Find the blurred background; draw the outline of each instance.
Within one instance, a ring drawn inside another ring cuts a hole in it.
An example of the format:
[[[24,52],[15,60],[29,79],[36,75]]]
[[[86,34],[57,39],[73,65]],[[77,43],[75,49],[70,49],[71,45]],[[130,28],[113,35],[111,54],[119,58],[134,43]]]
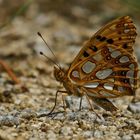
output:
[[[71,55],[74,57],[81,47],[84,41],[85,41],[99,29],[109,21],[113,19],[118,17],[127,15],[131,16],[135,23],[137,28],[138,35],[136,43],[136,46],[139,46],[139,33],[140,29],[139,26],[140,14],[139,16],[140,8],[140,0],[115,0],[111,1],[103,0],[71,0],[67,1],[63,0],[57,0],[53,1],[49,0],[38,0],[40,1],[32,0],[0,0],[0,58],[8,60],[13,62],[13,66],[18,61],[25,61],[27,62],[26,58],[32,57],[36,59],[39,51],[43,51],[47,56],[51,57],[50,53],[41,40],[36,34],[36,32],[40,31],[59,59],[62,64],[65,57],[65,63],[73,61]],[[63,51],[68,51],[68,53],[61,53],[63,48]],[[137,54],[138,55],[140,51],[138,49]]]
[[[82,44],[98,30],[107,23],[116,18],[127,15],[131,16],[136,26],[138,34],[134,48],[137,59],[140,61],[140,0],[65,0],[0,0],[0,76],[0,126],[4,125],[9,127],[0,127],[0,139],[13,140],[17,137],[21,140],[21,136],[23,139],[33,137],[46,137],[43,139],[52,139],[56,132],[57,136],[62,134],[61,140],[65,135],[65,131],[70,130],[76,130],[76,132],[67,134],[71,137],[73,133],[76,135],[83,135],[88,130],[93,130],[92,133],[95,131],[94,126],[98,125],[98,123],[93,124],[92,116],[87,116],[86,112],[84,117],[80,117],[76,119],[75,118],[71,121],[69,119],[58,124],[57,120],[50,119],[49,117],[39,118],[39,115],[44,111],[50,110],[54,104],[55,94],[56,90],[61,88],[59,83],[54,80],[53,72],[53,64],[49,62],[46,58],[40,56],[39,52],[42,51],[49,57],[53,59],[54,58],[49,49],[45,45],[41,38],[36,34],[39,30],[55,54],[61,66],[66,66],[71,63],[78,52],[82,48]],[[113,137],[113,139],[121,139],[120,137],[133,133],[139,134],[140,130],[138,121],[139,121],[138,115],[134,115],[136,111],[139,112],[140,104],[135,107],[132,111],[132,114],[126,109],[130,103],[132,98],[123,97],[121,100],[113,99],[119,109],[125,111],[120,115],[118,115],[115,119],[111,117],[107,122],[107,126],[100,128],[103,136],[107,134],[107,140],[112,135],[120,135],[119,138]],[[10,66],[17,77],[21,82],[23,86],[14,85],[11,79],[2,66],[3,62]],[[61,96],[58,98],[59,104],[56,110],[64,110],[60,106],[62,101]],[[21,123],[23,124],[18,127],[14,127],[10,129],[9,126],[13,126]],[[104,114],[105,119],[109,117],[104,110]],[[63,113],[58,120],[63,119]],[[83,120],[73,122],[73,120],[78,120],[80,118]],[[77,106],[79,107],[78,99],[76,99]],[[140,101],[140,95],[136,100]],[[70,129],[65,128],[69,124]],[[104,128],[108,133],[102,131]],[[63,125],[65,129],[60,129]],[[130,124],[124,121],[130,121]],[[90,135],[88,131],[86,135]],[[97,136],[100,135],[98,131]],[[88,113],[94,114],[89,111]],[[98,126],[100,127],[101,121]],[[126,139],[132,139],[131,138],[124,138]],[[108,127],[109,124],[112,127]],[[55,127],[54,133],[54,125]]]
[[[44,50],[46,50],[46,48],[39,44],[41,43],[39,37],[37,37],[36,32],[40,31],[47,40],[48,44],[59,54],[58,51],[62,49],[62,48],[73,52],[73,45],[81,46],[83,42],[97,31],[101,26],[115,18],[122,16],[127,15],[131,16],[136,24],[138,33],[140,29],[139,26],[140,14],[139,16],[140,8],[140,4],[139,0],[122,0],[124,1],[118,0],[109,1],[105,0],[71,0],[67,1],[63,0],[55,0],[55,2],[50,0],[38,0],[40,1],[32,0],[0,0],[0,56],[1,58],[12,54],[16,55],[20,57],[24,55],[30,56],[39,50],[42,50],[50,56],[49,52]],[[60,54],[63,55],[68,55],[66,54]]]

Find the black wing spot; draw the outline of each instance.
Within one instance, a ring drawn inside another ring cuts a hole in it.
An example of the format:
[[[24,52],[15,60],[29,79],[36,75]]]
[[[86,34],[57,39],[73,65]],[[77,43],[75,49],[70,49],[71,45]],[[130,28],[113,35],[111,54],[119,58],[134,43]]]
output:
[[[112,44],[113,44],[114,40],[113,42],[113,39],[109,39],[108,38],[107,43]]]
[[[127,43],[123,44],[123,48],[125,49],[128,48],[127,44],[125,44]]]
[[[126,76],[127,71],[122,71],[120,72],[121,76]]]
[[[122,81],[125,83],[129,83],[129,79],[123,79]]]
[[[103,37],[99,40],[102,41],[104,41],[108,38],[104,37]]]
[[[120,38],[119,36],[119,40],[122,40],[121,36]]]
[[[89,47],[92,51],[96,52],[98,50],[96,46],[91,46],[93,47]]]
[[[89,55],[85,50],[83,54],[85,56],[83,57],[88,57]]]
[[[98,36],[97,34],[96,39],[100,40],[102,38],[99,34]]]
[[[120,31],[118,31],[118,34],[122,34],[122,32]]]

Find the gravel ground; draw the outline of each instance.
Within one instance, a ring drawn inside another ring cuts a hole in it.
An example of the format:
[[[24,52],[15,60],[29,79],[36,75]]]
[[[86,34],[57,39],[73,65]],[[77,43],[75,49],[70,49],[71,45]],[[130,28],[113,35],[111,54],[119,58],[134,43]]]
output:
[[[89,106],[85,98],[84,98],[81,111],[77,110],[79,109],[80,99],[73,96],[66,98],[66,102],[70,107],[66,109],[66,113],[63,113],[62,101],[61,94],[58,98],[57,106],[55,112],[61,112],[50,116],[45,115],[50,111],[54,104],[55,98],[55,92],[63,87],[55,79],[53,75],[53,65],[38,53],[42,51],[49,57],[53,59],[52,55],[41,39],[37,36],[37,32],[40,31],[51,47],[59,61],[60,65],[67,68],[81,48],[83,43],[101,27],[103,18],[96,15],[88,17],[88,26],[85,22],[81,24],[76,23],[76,24],[59,14],[55,12],[49,12],[46,14],[39,14],[31,20],[30,17],[34,15],[34,13],[25,17],[18,17],[13,20],[10,25],[9,25],[0,32],[0,55],[3,60],[8,63],[22,83],[18,85],[14,85],[7,73],[1,69],[0,82],[0,140],[40,140],[58,140],[64,139],[67,140],[86,140],[84,139],[93,140],[140,140],[140,92],[138,88],[136,96],[131,103],[133,97],[124,97],[111,100],[119,109],[116,114],[112,114],[103,110],[97,106],[94,106],[95,110],[102,118],[98,118],[94,112],[89,110]],[[76,14],[78,10],[82,16],[86,19],[87,10],[81,10],[78,6],[72,11]],[[135,48],[138,60],[140,59],[139,57],[140,47],[139,34]]]

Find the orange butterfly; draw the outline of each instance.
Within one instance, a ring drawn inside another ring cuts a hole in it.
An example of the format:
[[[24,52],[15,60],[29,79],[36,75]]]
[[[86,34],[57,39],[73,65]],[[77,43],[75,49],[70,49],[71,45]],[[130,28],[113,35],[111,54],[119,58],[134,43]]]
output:
[[[138,64],[133,54],[133,45],[135,41],[136,35],[136,29],[130,17],[129,16],[125,16],[114,20],[103,27],[96,33],[86,42],[81,50],[71,64],[68,70],[63,69],[53,61],[56,65],[54,68],[54,75],[57,81],[64,84],[65,91],[58,90],[56,93],[55,105],[49,114],[50,114],[54,111],[56,104],[57,96],[58,92],[65,93],[68,95],[75,95],[81,97],[86,96],[89,103],[93,111],[91,100],[104,109],[108,111],[116,111],[117,109],[107,98],[114,98],[127,95],[134,95],[137,87]],[[42,38],[41,34],[39,32],[38,35]]]

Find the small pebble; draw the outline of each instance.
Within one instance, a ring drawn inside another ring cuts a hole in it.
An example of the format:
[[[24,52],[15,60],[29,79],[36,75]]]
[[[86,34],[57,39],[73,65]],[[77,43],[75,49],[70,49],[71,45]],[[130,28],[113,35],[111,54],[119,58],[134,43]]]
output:
[[[85,131],[83,134],[84,137],[87,138],[92,138],[94,135],[93,131]]]
[[[94,135],[94,137],[99,138],[103,136],[103,132],[99,130],[95,130]]]
[[[133,136],[134,140],[140,140],[140,134],[134,134]]]
[[[124,135],[122,138],[122,140],[132,140],[132,137],[129,135]]]
[[[0,116],[0,126],[4,126],[2,125],[9,126],[10,127],[15,125],[18,126],[20,122],[19,120],[20,119],[11,115],[7,115],[3,116]]]
[[[131,103],[128,107],[129,110],[134,113],[140,113],[140,102],[135,102],[137,103]]]
[[[61,128],[61,133],[65,136],[72,135],[73,133],[70,127],[66,126],[65,126]]]
[[[37,116],[37,115],[33,110],[29,109],[26,109],[22,111],[20,115],[21,118],[30,119],[31,119]]]
[[[57,140],[55,133],[51,130],[50,129],[47,133],[47,139],[50,140]]]

